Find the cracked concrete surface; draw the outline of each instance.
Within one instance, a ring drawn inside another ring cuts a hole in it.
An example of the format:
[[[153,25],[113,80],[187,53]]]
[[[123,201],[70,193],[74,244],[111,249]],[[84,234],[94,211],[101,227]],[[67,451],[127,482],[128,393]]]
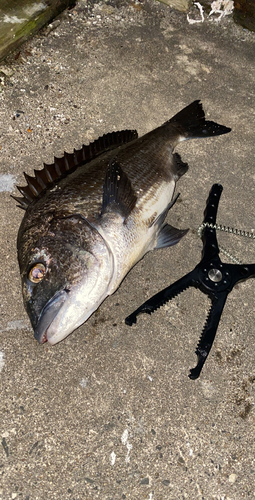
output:
[[[185,14],[176,12],[161,4],[150,1],[130,4],[121,0],[116,2],[90,4],[82,0],[73,10],[63,13],[51,29],[47,28],[23,46],[21,53],[6,63],[9,73],[2,81],[0,117],[1,277],[0,356],[1,404],[0,498],[4,500],[87,499],[177,500],[181,499],[230,500],[255,498],[254,469],[254,420],[255,376],[254,279],[237,286],[229,296],[212,350],[199,379],[193,382],[188,378],[189,368],[196,364],[195,350],[209,307],[209,301],[202,293],[191,288],[151,316],[141,316],[132,328],[125,325],[124,318],[140,305],[145,299],[191,270],[200,259],[201,243],[195,232],[202,220],[207,196],[213,183],[220,182],[224,188],[219,207],[218,221],[229,226],[254,231],[254,141],[255,119],[254,92],[254,65],[255,35],[243,30],[226,17],[219,24],[207,18],[203,24],[189,25]],[[191,168],[178,184],[181,196],[167,218],[171,224],[192,230],[176,247],[148,254],[129,274],[118,289],[85,324],[61,343],[51,348],[37,344],[23,306],[16,252],[16,236],[23,214],[10,197],[15,184],[23,185],[23,171],[31,174],[65,150],[69,152],[107,132],[125,128],[137,128],[140,135],[162,123],[195,99],[202,99],[207,118],[231,127],[232,133],[222,137],[185,142],[178,146],[178,151]],[[220,233],[219,241],[244,262],[254,262],[254,242]]]

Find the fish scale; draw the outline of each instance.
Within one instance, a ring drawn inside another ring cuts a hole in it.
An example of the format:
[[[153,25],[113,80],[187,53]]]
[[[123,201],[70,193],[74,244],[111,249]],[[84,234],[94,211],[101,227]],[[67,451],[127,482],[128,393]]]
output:
[[[91,144],[71,153],[64,153],[63,158],[54,158],[54,163],[36,171],[34,177],[24,174],[28,185],[18,188],[23,198],[14,198],[25,211],[18,234],[17,245],[24,304],[31,322],[36,340],[42,343],[47,341],[52,345],[60,341],[85,322],[106,298],[116,290],[128,272],[148,251],[176,244],[188,232],[165,223],[166,216],[173,203],[172,199],[177,180],[187,171],[188,166],[174,150],[178,143],[187,139],[216,136],[227,133],[230,129],[211,121],[206,121],[202,105],[199,101],[195,101],[161,126],[139,138],[135,130],[115,132],[103,136]]]

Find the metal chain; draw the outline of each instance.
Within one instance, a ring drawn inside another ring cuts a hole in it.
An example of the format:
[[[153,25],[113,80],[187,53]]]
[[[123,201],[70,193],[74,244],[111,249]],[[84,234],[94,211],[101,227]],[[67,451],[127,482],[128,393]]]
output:
[[[233,234],[251,239],[255,239],[255,233],[236,229],[226,226],[219,224],[220,225],[216,224],[214,225],[211,223],[202,223],[199,227],[197,231],[198,237],[202,238],[203,231],[205,227],[207,227],[231,234]],[[233,262],[237,264],[241,264],[241,262],[232,255],[225,249],[223,247],[219,246],[219,250],[225,255],[230,258]]]

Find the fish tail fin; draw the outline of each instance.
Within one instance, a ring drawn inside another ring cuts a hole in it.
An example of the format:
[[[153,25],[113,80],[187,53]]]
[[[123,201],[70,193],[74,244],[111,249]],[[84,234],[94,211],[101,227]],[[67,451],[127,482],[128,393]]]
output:
[[[179,130],[182,137],[181,141],[182,140],[194,138],[198,138],[215,136],[225,134],[231,131],[231,129],[225,126],[216,123],[212,121],[206,121],[204,112],[202,104],[198,99],[183,109],[167,122],[175,126]]]

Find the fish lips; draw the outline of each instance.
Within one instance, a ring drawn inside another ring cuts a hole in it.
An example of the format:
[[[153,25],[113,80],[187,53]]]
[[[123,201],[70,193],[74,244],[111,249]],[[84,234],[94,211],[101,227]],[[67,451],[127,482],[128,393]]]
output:
[[[67,298],[69,290],[60,290],[48,301],[41,312],[38,322],[34,331],[34,336],[37,341],[42,344],[47,342],[47,331],[49,327],[59,312]]]

